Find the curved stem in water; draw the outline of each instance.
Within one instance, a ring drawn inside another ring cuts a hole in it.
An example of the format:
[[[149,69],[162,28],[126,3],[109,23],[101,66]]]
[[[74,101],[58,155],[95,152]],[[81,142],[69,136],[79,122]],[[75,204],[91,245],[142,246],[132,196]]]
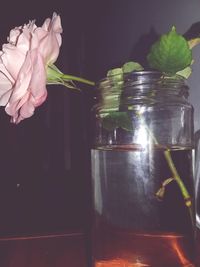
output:
[[[164,151],[164,155],[168,164],[169,167],[173,175],[174,180],[176,181],[179,187],[185,202],[185,205],[188,207],[189,211],[193,226],[195,225],[194,220],[192,208],[192,200],[189,193],[178,172],[171,156],[170,150],[168,149]]]
[[[188,207],[193,227],[195,225],[192,208],[192,200],[190,195],[187,189],[178,172],[172,158],[171,154],[170,149],[166,149],[164,152],[164,155],[170,170],[172,174],[174,179],[178,185],[185,202],[185,205]],[[146,130],[147,130],[154,143],[157,145],[159,145],[158,141],[146,125]]]

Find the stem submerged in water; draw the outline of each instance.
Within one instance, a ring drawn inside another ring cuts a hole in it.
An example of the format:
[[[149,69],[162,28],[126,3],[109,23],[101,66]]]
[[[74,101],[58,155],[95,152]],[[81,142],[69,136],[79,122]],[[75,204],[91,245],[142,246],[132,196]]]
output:
[[[192,208],[192,200],[190,195],[179,174],[178,173],[178,172],[171,156],[170,150],[168,149],[164,151],[164,155],[168,164],[169,167],[172,173],[174,179],[177,183],[179,187],[185,202],[185,205],[188,207],[193,226],[195,225],[194,220]]]
[[[171,156],[170,150],[169,149],[164,151],[164,155],[167,161],[169,167],[172,173],[174,178],[178,185],[180,189],[182,194],[185,201],[185,203],[187,207],[191,207],[192,205],[191,197],[190,197],[189,193],[182,180],[179,174],[178,173],[174,163]]]
[[[166,149],[164,152],[164,155],[170,170],[172,170],[171,171],[173,178],[177,183],[183,197],[185,202],[185,205],[188,207],[190,216],[191,217],[192,225],[195,226],[195,225],[192,208],[192,200],[190,195],[187,189],[178,172],[171,156],[171,154],[170,149]],[[157,145],[159,145],[158,141],[146,125],[146,129],[154,143]]]

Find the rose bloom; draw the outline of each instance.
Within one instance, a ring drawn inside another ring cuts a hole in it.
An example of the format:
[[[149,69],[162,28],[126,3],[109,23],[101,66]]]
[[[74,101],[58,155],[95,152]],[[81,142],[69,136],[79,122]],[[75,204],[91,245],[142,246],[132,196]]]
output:
[[[47,96],[47,91],[46,87],[47,79],[47,68],[55,62],[58,56],[62,40],[61,37],[62,29],[60,16],[54,13],[52,19],[48,18],[44,21],[42,27],[37,27],[34,21],[30,21],[28,24],[12,29],[8,38],[8,43],[4,44],[0,53],[0,106],[5,106],[5,110],[11,117],[11,121],[18,124],[20,121],[33,115],[35,108],[43,103]]]

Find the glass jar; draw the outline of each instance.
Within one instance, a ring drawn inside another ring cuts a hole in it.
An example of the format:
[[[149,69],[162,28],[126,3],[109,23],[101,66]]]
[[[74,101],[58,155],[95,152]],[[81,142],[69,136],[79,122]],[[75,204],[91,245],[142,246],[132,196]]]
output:
[[[94,145],[91,152],[92,166],[93,201],[94,217],[92,231],[92,258],[94,267],[122,267],[145,266],[161,267],[194,266],[193,257],[194,250],[195,216],[194,206],[193,163],[192,157],[193,151],[193,108],[187,100],[189,88],[181,78],[172,79],[168,78],[164,79],[160,73],[148,71],[130,73],[125,76],[118,75],[107,78],[99,82],[97,103],[93,109],[95,121],[94,134]]]

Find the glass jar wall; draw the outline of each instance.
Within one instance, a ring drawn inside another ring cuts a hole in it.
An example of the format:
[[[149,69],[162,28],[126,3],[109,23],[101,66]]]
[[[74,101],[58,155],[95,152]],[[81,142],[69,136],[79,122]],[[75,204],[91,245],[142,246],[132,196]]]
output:
[[[94,145],[91,153],[92,161],[92,172],[94,215],[92,234],[92,250],[93,266],[98,267],[119,266],[117,267],[148,266],[159,267],[194,266],[194,238],[195,226],[194,193],[192,160],[193,146],[193,109],[187,99],[188,95],[188,88],[182,78],[163,78],[159,72],[141,71],[143,72],[134,72],[123,77],[121,75],[111,76],[99,82],[98,89],[98,102],[93,109],[94,118]]]

